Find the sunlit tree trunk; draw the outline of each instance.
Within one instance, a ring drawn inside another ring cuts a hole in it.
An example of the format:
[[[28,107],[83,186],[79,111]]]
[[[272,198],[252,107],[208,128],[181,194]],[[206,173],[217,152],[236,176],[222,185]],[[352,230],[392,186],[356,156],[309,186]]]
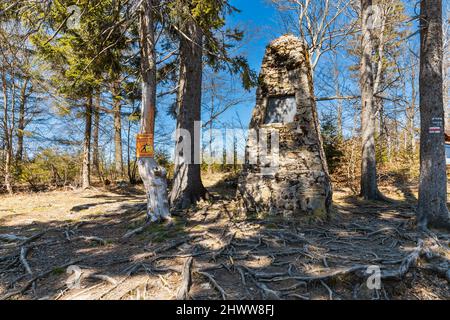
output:
[[[362,149],[361,174],[361,196],[367,200],[377,200],[381,198],[381,194],[378,190],[377,183],[376,155],[375,148],[375,113],[376,115],[374,96],[374,77],[372,63],[373,43],[372,43],[370,27],[369,25],[372,0],[361,0],[362,36],[362,53],[360,71],[360,81],[362,106],[361,121]]]
[[[195,126],[195,122],[199,123],[201,116],[201,97],[202,75],[202,52],[203,36],[200,27],[192,20],[185,21],[183,32],[184,35],[180,35],[180,67],[177,114],[177,130],[176,137],[175,158],[174,181],[170,196],[170,203],[175,208],[182,209],[186,208],[207,196],[207,191],[204,187],[201,178],[200,153],[200,125]]]
[[[445,228],[450,230],[449,212],[447,208],[447,177],[446,173],[444,125],[443,80],[443,48],[442,15],[442,0],[422,0],[420,26],[421,33],[420,64],[420,77],[419,82],[421,130],[420,139],[420,170],[419,193],[417,216],[419,228],[424,229],[428,226]]]
[[[17,142],[16,161],[20,162],[21,161],[23,160],[24,138],[25,122],[25,109],[28,95],[27,94],[27,89],[29,81],[28,77],[23,82],[20,94],[19,116],[18,120],[17,135]]]
[[[343,104],[341,99],[338,99],[337,102],[337,133],[339,141],[342,141],[343,137]],[[334,73],[335,93],[337,97],[341,97],[341,92],[340,88],[339,79],[340,72],[338,66],[337,56],[335,56],[334,59],[334,64],[333,68]]]
[[[82,174],[82,189],[86,189],[90,187],[90,172],[91,168],[90,163],[91,140],[92,122],[92,95],[87,98],[85,109],[85,125],[84,136],[83,151]]]
[[[94,127],[93,125],[92,142],[92,158],[93,158],[92,162],[94,169],[100,180],[104,180],[101,172],[100,163],[99,139],[100,119],[101,94],[98,91],[96,98],[95,105],[93,109],[93,113],[94,117],[93,121]]]
[[[450,67],[450,28],[448,22],[443,30],[445,32],[443,33],[444,51],[443,68],[443,72],[444,102],[445,126],[447,133],[450,133],[450,106],[449,101],[450,77],[449,69]],[[446,16],[449,16],[448,12]]]
[[[131,131],[132,121],[129,120],[128,122],[127,131],[127,173],[130,184],[136,184],[134,172],[132,170],[132,165],[134,166],[135,166],[134,162],[133,165],[131,162]],[[134,103],[133,101],[133,105],[134,107]]]
[[[157,83],[156,74],[156,54],[155,50],[154,17],[157,6],[157,1],[153,0],[144,0],[141,5],[140,20],[141,69],[142,83],[142,96],[141,111],[140,134],[154,134],[155,120],[156,96],[156,87]],[[159,166],[153,157],[149,157],[143,158],[141,157],[137,159],[139,173],[144,183],[147,195],[147,215],[151,221],[156,221],[162,219],[169,219],[170,215],[167,193],[166,172],[164,168]]]
[[[411,75],[411,100],[410,104],[406,106],[407,124],[407,149],[409,153],[410,159],[413,159],[414,155],[416,151],[415,134],[415,125],[414,121],[416,109],[416,97],[417,93],[416,86],[416,73],[414,68],[412,68]]]
[[[3,124],[5,152],[4,178],[5,188],[9,194],[13,193],[11,173],[12,149],[12,141],[9,128],[8,121],[9,106],[8,103],[7,88],[6,71],[3,67],[1,76],[2,78],[3,103]]]
[[[120,81],[115,80],[112,85],[113,106],[114,122],[114,129],[115,161],[115,168],[116,174],[118,178],[123,178],[123,166],[122,143],[122,136],[121,132],[122,128],[121,121],[121,112],[120,89]]]

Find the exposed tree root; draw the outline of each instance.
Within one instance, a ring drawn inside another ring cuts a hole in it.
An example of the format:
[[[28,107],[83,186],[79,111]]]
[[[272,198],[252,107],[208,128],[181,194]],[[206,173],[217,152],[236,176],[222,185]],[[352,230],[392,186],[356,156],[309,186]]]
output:
[[[0,240],[3,241],[9,242],[22,241],[28,240],[28,238],[27,237],[19,236],[12,234],[0,234]]]
[[[106,245],[106,241],[103,239],[99,237],[93,236],[78,236],[76,237],[71,239],[71,241],[81,240],[91,242],[96,242],[102,245]]]
[[[26,283],[21,289],[15,290],[4,295],[4,296],[0,297],[0,300],[6,300],[14,296],[19,294],[23,294],[35,281],[41,278],[45,277],[51,273],[56,269],[62,269],[79,262],[87,258],[88,257],[84,257],[84,258],[75,259],[54,268],[52,268],[37,275],[28,281]]]
[[[133,236],[143,232],[151,223],[150,221],[147,221],[145,224],[139,227],[129,231],[124,235],[122,236],[122,240],[125,240],[130,238],[133,237]]]
[[[108,229],[120,223],[84,222],[68,223],[56,228],[50,228],[26,238],[11,238],[0,253],[0,275],[6,280],[3,299],[26,298],[38,298],[35,291],[29,290],[39,284],[39,293],[50,299],[73,299],[77,297],[88,299],[117,299],[124,298],[139,299],[143,296],[131,290],[147,274],[149,284],[146,288],[153,298],[174,299],[189,299],[191,294],[198,298],[243,299],[308,299],[367,298],[392,299],[403,298],[427,298],[428,294],[415,291],[416,287],[427,286],[436,274],[450,281],[447,246],[449,238],[446,234],[421,234],[412,229],[412,225],[397,214],[383,211],[381,218],[370,215],[352,217],[343,216],[335,221],[307,226],[296,222],[271,219],[236,219],[233,207],[227,213],[222,210],[228,203],[205,203],[185,216],[184,230],[174,238],[166,239],[162,242],[148,234],[135,238],[124,246],[118,244],[124,239],[123,228]],[[67,287],[64,281],[67,275],[62,274],[49,277],[49,271],[38,273],[51,267],[52,260],[46,257],[46,252],[54,252],[59,261],[67,261],[66,256],[84,249],[89,249],[92,264],[84,265],[83,279],[95,279],[87,282],[88,288],[73,290]],[[380,290],[366,290],[365,281],[369,276],[367,269],[375,265],[380,266],[382,285]],[[447,292],[440,281],[435,281],[431,297],[446,298]],[[98,236],[84,236],[76,230],[85,223],[95,224],[89,232]],[[411,278],[415,286],[403,285],[400,281],[416,269],[419,277]],[[146,230],[145,226],[129,231],[130,237]],[[92,247],[89,242],[103,244],[112,243],[108,248]],[[112,217],[121,223],[130,223],[130,220]],[[8,233],[20,236],[24,233],[15,230]],[[57,230],[38,240],[45,233],[52,229]],[[211,290],[219,294],[211,297]],[[413,249],[404,253],[404,247]],[[38,249],[27,256],[34,249]]]
[[[214,260],[214,261],[226,250],[230,247],[235,237],[236,233],[233,233],[228,240],[224,246],[218,251],[212,254],[212,260]]]
[[[191,284],[191,270],[193,259],[192,257],[189,257],[186,261],[183,267],[182,274],[182,281],[181,285],[178,290],[176,297],[177,300],[187,300],[189,297],[189,292]]]
[[[26,258],[28,252],[28,248],[26,247],[22,247],[20,253],[20,261],[21,263],[24,267],[28,274],[32,275],[33,273]]]
[[[403,278],[410,268],[414,267],[416,265],[421,253],[423,252],[424,244],[424,240],[420,239],[419,238],[417,247],[408,255],[403,259],[401,264],[398,270],[386,271],[382,272],[382,276],[381,274],[382,279],[397,279],[399,280]]]
[[[114,279],[106,275],[98,274],[92,274],[88,276],[89,278],[101,280],[109,283],[113,285],[117,285],[117,281]]]
[[[213,276],[206,272],[202,271],[197,271],[195,272],[207,278],[208,280],[215,289],[220,293],[223,300],[227,300],[227,294],[224,290],[216,281]]]

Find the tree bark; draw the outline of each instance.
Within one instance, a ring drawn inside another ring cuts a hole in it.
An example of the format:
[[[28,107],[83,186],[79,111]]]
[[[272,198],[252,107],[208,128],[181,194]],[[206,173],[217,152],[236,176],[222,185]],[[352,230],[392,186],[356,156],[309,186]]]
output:
[[[23,160],[23,150],[24,140],[25,118],[25,110],[27,98],[27,89],[29,81],[28,77],[27,79],[26,77],[22,86],[20,96],[19,114],[18,125],[17,138],[17,142],[16,161],[19,162]]]
[[[3,102],[4,111],[3,118],[4,139],[5,143],[5,156],[4,177],[4,181],[7,192],[11,195],[13,194],[12,180],[11,175],[12,149],[12,136],[11,138],[8,122],[8,114],[9,110],[7,92],[7,88],[6,71],[3,67],[2,72],[2,80]]]
[[[337,134],[339,142],[343,141],[343,108],[342,101],[340,100],[338,100],[337,113]]]
[[[133,185],[136,184],[135,172],[136,172],[136,163],[137,162],[131,163],[131,129],[132,123],[129,119],[128,123],[127,132],[127,172],[129,183]],[[134,100],[132,104],[133,106],[133,111],[134,109]],[[132,166],[133,165],[133,169],[132,171]]]
[[[360,71],[361,102],[362,102],[361,124],[362,146],[361,177],[360,185],[361,187],[361,196],[367,200],[379,200],[383,198],[378,190],[377,183],[376,156],[375,149],[375,113],[376,115],[374,96],[374,78],[372,62],[372,57],[373,45],[371,37],[371,32],[368,24],[370,16],[370,8],[372,4],[372,0],[361,0],[362,34],[362,53]]]
[[[154,134],[156,99],[156,87],[157,83],[156,72],[156,61],[154,23],[154,10],[156,10],[157,1],[153,0],[144,0],[141,5],[140,20],[140,42],[141,58],[142,94],[140,132],[142,134]],[[170,219],[169,207],[167,193],[166,172],[164,168],[159,166],[153,157],[143,158],[141,157],[137,159],[139,173],[144,183],[147,195],[147,216],[152,221],[156,221],[162,219]]]
[[[11,164],[12,154],[10,144],[11,143],[7,142],[6,147],[5,167],[4,178],[6,188],[8,193],[11,195],[13,194],[12,180],[11,173]]]
[[[100,92],[98,92],[96,98],[96,100],[95,105],[93,109],[94,117],[94,124],[92,138],[93,142],[92,149],[92,159],[93,157],[92,163],[96,174],[97,174],[101,181],[103,181],[103,176],[101,172],[100,164],[99,145],[99,140],[100,118],[100,114],[101,96]]]
[[[123,178],[123,157],[122,152],[121,117],[121,111],[120,90],[120,80],[115,80],[112,85],[113,106],[114,122],[114,134],[115,156],[115,169],[117,178]]]
[[[187,20],[182,30],[183,34],[180,37],[180,66],[179,85],[177,101],[177,122],[175,156],[174,182],[170,195],[170,202],[172,207],[179,209],[184,209],[195,203],[199,200],[207,197],[207,191],[204,187],[201,178],[200,153],[200,127],[199,122],[201,118],[201,96],[202,74],[202,43],[203,37],[201,29],[193,20]]]
[[[449,72],[450,64],[450,30],[448,26],[442,30],[444,30],[443,37],[444,47],[443,70],[444,104],[445,124],[445,129],[447,133],[450,133],[450,104],[448,104],[449,98],[449,92],[450,76]],[[445,102],[447,102],[447,105],[445,105]]]
[[[417,93],[416,88],[416,73],[413,67],[412,69],[411,74],[411,102],[409,106],[408,104],[406,108],[407,122],[407,150],[410,156],[411,162],[414,157],[414,154],[416,150],[414,121],[416,109],[416,97]],[[411,60],[411,65],[413,65],[412,62]]]
[[[85,189],[90,188],[90,162],[91,142],[92,120],[92,96],[88,96],[85,108],[85,127],[84,136],[83,151],[82,174],[82,188]]]
[[[442,4],[442,0],[421,0],[420,34],[421,38],[420,59],[420,77],[419,82],[421,130],[420,137],[420,170],[419,193],[417,215],[418,227],[422,229],[429,227],[434,227],[450,229],[450,223],[449,212],[447,208],[447,182],[445,152],[444,123],[443,82],[443,73]],[[439,131],[429,129],[440,127]]]
[[[342,100],[339,99],[337,102],[338,103],[337,110],[337,133],[339,142],[343,141],[343,107]],[[335,57],[334,64],[334,75],[335,89],[335,93],[337,97],[341,96],[341,93],[339,81],[339,74],[340,74],[338,66],[337,57]]]

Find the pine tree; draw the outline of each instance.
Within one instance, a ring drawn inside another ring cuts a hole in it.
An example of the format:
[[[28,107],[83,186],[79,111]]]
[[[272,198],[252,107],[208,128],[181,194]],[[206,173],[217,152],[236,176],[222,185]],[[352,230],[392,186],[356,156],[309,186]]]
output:
[[[421,123],[420,146],[420,170],[419,193],[417,216],[419,228],[425,229],[429,226],[450,229],[450,219],[447,204],[447,180],[445,155],[443,87],[443,43],[442,20],[442,0],[422,0],[420,15],[421,46],[420,51],[420,115]],[[441,128],[437,130],[431,128]]]
[[[37,48],[40,56],[51,65],[51,81],[56,88],[58,93],[76,106],[82,101],[83,109],[84,127],[82,177],[82,188],[90,188],[92,116],[94,112],[94,95],[98,94],[105,79],[106,71],[118,63],[113,50],[119,50],[125,41],[112,16],[116,9],[113,5],[114,1],[105,0],[94,3],[90,1],[79,1],[78,5],[82,14],[78,26],[72,26],[67,23],[72,13],[67,9],[73,2],[66,0],[58,0],[53,3],[45,21],[47,28],[41,30],[33,36],[33,41]]]
[[[244,87],[248,88],[255,84],[255,74],[249,68],[246,60],[242,56],[231,57],[227,54],[232,44],[223,41],[216,35],[219,30],[223,31],[228,42],[242,40],[243,34],[240,30],[224,30],[226,15],[237,10],[231,6],[228,1],[204,0],[178,0],[172,2],[169,8],[169,16],[180,40],[180,66],[176,113],[177,117],[177,127],[175,153],[174,183],[170,195],[170,202],[173,207],[180,208],[186,208],[203,198],[207,198],[207,191],[204,187],[201,178],[200,139],[201,101],[203,62],[210,64],[216,70],[226,70],[232,73],[240,73]]]

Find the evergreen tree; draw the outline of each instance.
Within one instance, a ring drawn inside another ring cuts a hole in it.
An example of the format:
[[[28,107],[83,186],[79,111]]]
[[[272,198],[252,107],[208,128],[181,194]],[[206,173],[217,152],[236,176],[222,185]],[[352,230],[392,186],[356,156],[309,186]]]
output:
[[[232,73],[240,73],[244,87],[249,88],[254,85],[256,76],[249,68],[246,59],[240,56],[232,57],[228,54],[233,42],[242,40],[244,34],[238,30],[224,30],[226,16],[238,10],[225,1],[209,0],[204,1],[194,0],[175,0],[169,6],[169,17],[172,21],[171,25],[175,30],[180,40],[180,66],[176,113],[177,117],[177,127],[175,153],[174,183],[170,195],[170,202],[173,207],[180,208],[186,208],[203,198],[207,198],[207,192],[201,181],[200,128],[198,124],[201,119],[201,93],[203,65],[204,61],[210,65],[216,70],[226,70]]]

